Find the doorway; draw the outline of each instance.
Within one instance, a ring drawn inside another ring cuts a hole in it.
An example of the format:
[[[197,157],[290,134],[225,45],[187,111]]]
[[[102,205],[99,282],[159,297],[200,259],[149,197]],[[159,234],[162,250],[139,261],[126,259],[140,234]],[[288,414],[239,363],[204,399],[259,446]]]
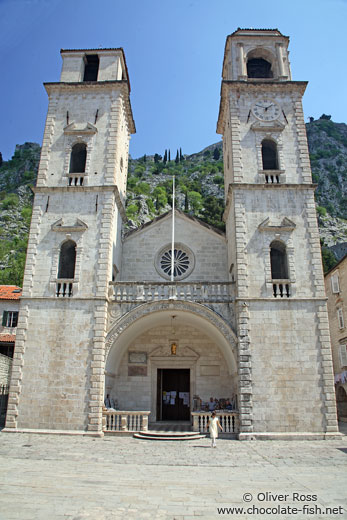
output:
[[[157,369],[157,421],[190,421],[190,369]]]

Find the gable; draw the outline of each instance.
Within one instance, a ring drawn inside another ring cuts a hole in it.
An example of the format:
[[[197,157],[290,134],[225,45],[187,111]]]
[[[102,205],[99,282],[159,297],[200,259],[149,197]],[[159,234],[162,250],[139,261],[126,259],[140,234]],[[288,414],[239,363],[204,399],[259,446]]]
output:
[[[188,268],[183,272],[175,280],[194,281],[224,281],[228,279],[226,268],[226,242],[224,234],[187,216],[180,212],[175,212],[175,247],[182,258],[183,266],[186,261]],[[167,281],[171,278],[163,271],[161,260],[167,250],[171,256],[172,212],[128,234],[124,239],[122,260],[121,277],[123,281],[130,280]]]

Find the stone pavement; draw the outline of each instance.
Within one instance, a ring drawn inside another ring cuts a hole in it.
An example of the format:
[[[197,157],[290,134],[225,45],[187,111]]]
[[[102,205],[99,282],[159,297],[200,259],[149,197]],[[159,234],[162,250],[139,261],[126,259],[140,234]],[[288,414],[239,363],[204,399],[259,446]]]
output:
[[[0,438],[0,520],[76,520],[153,519],[186,520],[196,518],[213,519],[218,518],[253,519],[275,518],[284,519],[347,519],[347,435],[336,441],[240,441],[217,439],[217,449],[211,449],[209,438],[182,442],[137,440],[130,437],[107,437],[103,439],[72,436],[1,433]],[[219,513],[217,508],[247,507],[256,508],[243,514]],[[287,507],[296,507],[304,510],[295,514]],[[315,508],[313,516],[308,514],[308,507]],[[264,513],[258,508],[273,508]],[[332,512],[324,508],[337,508]]]

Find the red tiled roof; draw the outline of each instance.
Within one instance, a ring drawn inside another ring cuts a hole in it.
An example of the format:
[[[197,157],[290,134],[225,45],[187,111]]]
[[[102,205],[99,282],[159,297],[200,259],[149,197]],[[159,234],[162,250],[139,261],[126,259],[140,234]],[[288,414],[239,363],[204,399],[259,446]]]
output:
[[[13,285],[0,285],[0,300],[19,300],[22,292],[22,290],[20,287]]]
[[[0,336],[0,343],[9,342],[13,342],[14,344],[16,337],[16,335],[12,334],[3,334],[1,335]]]

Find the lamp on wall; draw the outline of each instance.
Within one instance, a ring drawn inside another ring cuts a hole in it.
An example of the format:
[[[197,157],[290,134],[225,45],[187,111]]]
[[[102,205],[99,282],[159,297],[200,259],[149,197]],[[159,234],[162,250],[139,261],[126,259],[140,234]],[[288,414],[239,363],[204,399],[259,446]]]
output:
[[[177,339],[170,339],[169,342],[170,348],[170,352],[172,356],[176,356],[177,354],[178,343]],[[173,337],[175,336],[174,321],[174,319],[177,317],[174,315],[172,316],[171,317],[171,332]]]

